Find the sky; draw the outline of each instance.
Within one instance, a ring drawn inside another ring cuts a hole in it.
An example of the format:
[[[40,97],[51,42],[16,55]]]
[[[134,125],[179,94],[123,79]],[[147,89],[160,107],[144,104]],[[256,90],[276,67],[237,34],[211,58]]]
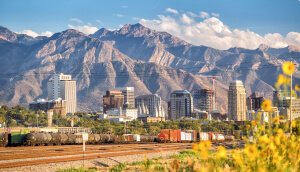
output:
[[[112,30],[119,29],[126,24],[133,24],[140,23],[145,26],[158,31],[165,31],[190,43],[196,45],[204,45],[219,49],[227,49],[233,47],[239,47],[251,49],[255,49],[261,44],[266,44],[272,47],[279,48],[289,45],[300,47],[300,0],[146,0],[57,0],[0,0],[0,25],[6,27],[14,32],[26,34],[34,37],[39,35],[50,36],[54,33],[63,31],[67,29],[76,29],[87,34],[91,34],[102,28],[106,28]]]

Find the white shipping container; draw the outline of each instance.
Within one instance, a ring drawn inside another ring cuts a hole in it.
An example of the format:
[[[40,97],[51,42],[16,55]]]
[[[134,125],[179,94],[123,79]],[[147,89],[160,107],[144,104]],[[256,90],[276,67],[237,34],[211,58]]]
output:
[[[209,136],[208,133],[205,132],[201,132],[199,133],[200,137],[200,141],[202,141],[209,140]]]
[[[191,133],[185,133],[185,140],[190,141],[191,139]]]
[[[214,133],[212,133],[212,141],[215,141],[216,139],[216,134]]]
[[[185,132],[181,132],[181,140],[183,141],[187,140],[185,138]]]
[[[134,134],[133,137],[134,141],[140,142],[140,135],[136,134]]]
[[[222,141],[226,139],[225,138],[223,134],[216,134],[216,138],[218,141]]]

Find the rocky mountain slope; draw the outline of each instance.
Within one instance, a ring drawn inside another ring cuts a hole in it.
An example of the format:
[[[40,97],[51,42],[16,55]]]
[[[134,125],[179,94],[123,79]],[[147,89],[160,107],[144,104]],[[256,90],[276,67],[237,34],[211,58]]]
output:
[[[218,76],[215,83],[217,91],[217,102],[221,111],[227,112],[227,91],[229,82],[235,79],[239,79],[243,81],[246,88],[247,97],[254,91],[268,98],[272,97],[273,86],[281,69],[281,65],[291,57],[299,69],[300,49],[293,46],[277,49],[262,45],[254,50],[239,48],[233,48],[226,50],[219,50],[203,46],[194,46],[165,32],[158,32],[145,27],[139,24],[134,25],[126,25],[119,30],[110,31],[103,28],[89,36],[75,30],[68,30],[55,34],[50,37],[32,37],[15,33],[4,27],[0,27],[0,104],[7,104],[11,106],[19,104],[26,105],[31,101],[40,98],[46,98],[47,94],[46,85],[51,76],[55,73],[71,74],[73,79],[77,81],[78,111],[99,110],[102,105],[102,97],[106,90],[115,87],[131,86],[135,87],[135,96],[144,94],[157,93],[162,97],[165,106],[171,92],[175,90],[186,89],[191,92],[195,89],[212,88],[212,79],[207,76]],[[300,75],[298,71],[293,76],[294,83],[300,83]]]
[[[112,45],[126,55],[133,59],[156,63],[161,65],[184,70],[197,76],[202,79],[208,76],[219,76],[217,79],[225,85],[229,85],[230,81],[237,79],[242,80],[245,84],[247,95],[255,91],[268,98],[272,98],[273,85],[276,81],[278,74],[282,72],[281,65],[287,60],[293,57],[293,61],[299,68],[300,52],[300,48],[293,46],[289,46],[285,48],[273,48],[263,45],[254,50],[239,48],[233,48],[226,50],[219,50],[203,46],[194,46],[182,40],[167,33],[154,31],[140,24],[130,25],[128,24],[119,30],[109,31],[105,29],[101,29],[90,36],[106,42]],[[298,70],[294,76],[295,83],[300,82]]]
[[[77,81],[78,111],[95,110],[99,110],[102,104],[102,97],[106,90],[116,87],[131,86],[135,87],[135,96],[145,94],[156,93],[160,95],[165,102],[168,98],[172,90],[185,89],[192,90],[212,85],[210,79],[201,79],[189,73],[182,70],[160,65],[155,63],[135,60],[125,55],[109,44],[100,40],[88,36],[75,30],[68,30],[55,34],[51,37],[40,40],[34,43],[30,43],[34,38],[21,42],[17,39],[19,35],[7,30],[3,33],[13,33],[11,34],[2,34],[0,41],[0,72],[0,96],[0,104],[7,104],[11,106],[19,104],[28,105],[29,102],[38,98],[46,98],[47,94],[47,90],[46,85],[51,76],[55,73],[60,73],[71,74],[73,79]],[[222,86],[219,91],[226,95],[226,87],[220,83]],[[223,97],[219,100],[225,102],[226,97]],[[222,108],[226,109],[226,104],[223,104]]]

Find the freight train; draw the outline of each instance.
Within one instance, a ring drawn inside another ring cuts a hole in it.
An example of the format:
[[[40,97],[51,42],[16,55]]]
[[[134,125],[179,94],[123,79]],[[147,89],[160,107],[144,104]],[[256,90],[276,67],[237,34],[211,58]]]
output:
[[[166,129],[162,129],[160,134],[158,136],[158,141],[162,143],[184,142],[196,142],[209,140],[213,142],[221,142],[226,140],[231,141],[234,139],[234,136],[230,135],[226,135],[222,133],[204,132],[193,130],[184,130],[186,131],[178,130]]]
[[[32,146],[63,145],[82,144],[83,142],[82,133],[77,133],[73,134],[69,133],[62,133],[40,132],[32,132],[23,131],[19,132],[15,132],[0,134],[0,147],[11,146]],[[149,142],[157,142],[157,136],[142,135],[134,134],[115,135],[105,134],[96,134],[88,133],[88,141],[86,141],[86,144],[95,144],[116,143],[120,143]]]
[[[96,134],[88,133],[88,141],[86,141],[86,144],[99,144],[120,143],[153,142],[169,143],[180,142],[197,142],[202,141],[209,140],[213,142],[221,142],[226,140],[231,141],[235,138],[231,135],[226,135],[222,133],[204,132],[193,130],[182,130],[162,129],[160,134],[157,136],[142,135],[134,134],[114,135],[108,134]],[[6,133],[0,134],[0,147],[11,146],[32,146],[63,145],[82,144],[83,142],[82,133],[77,133],[73,134],[69,133],[40,132],[31,132],[28,130],[21,130],[20,132],[16,132]]]

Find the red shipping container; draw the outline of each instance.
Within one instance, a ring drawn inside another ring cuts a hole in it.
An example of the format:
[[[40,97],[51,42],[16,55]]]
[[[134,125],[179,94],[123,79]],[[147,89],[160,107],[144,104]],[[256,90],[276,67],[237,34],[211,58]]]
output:
[[[170,132],[169,136],[170,142],[174,142],[174,130],[170,130],[172,129],[169,130]]]
[[[177,141],[180,142],[181,142],[181,130],[177,130]]]
[[[197,140],[197,133],[195,129],[193,132],[193,136],[194,140],[192,141],[196,142]]]
[[[177,133],[178,131],[177,130],[173,130],[173,141],[176,142],[177,142],[178,138],[177,140],[178,134]]]
[[[164,133],[160,133],[158,137],[158,138],[160,142],[165,142],[169,141],[169,136],[168,135]]]
[[[212,138],[212,133],[208,133],[210,138],[209,138],[212,142],[213,136]]]

